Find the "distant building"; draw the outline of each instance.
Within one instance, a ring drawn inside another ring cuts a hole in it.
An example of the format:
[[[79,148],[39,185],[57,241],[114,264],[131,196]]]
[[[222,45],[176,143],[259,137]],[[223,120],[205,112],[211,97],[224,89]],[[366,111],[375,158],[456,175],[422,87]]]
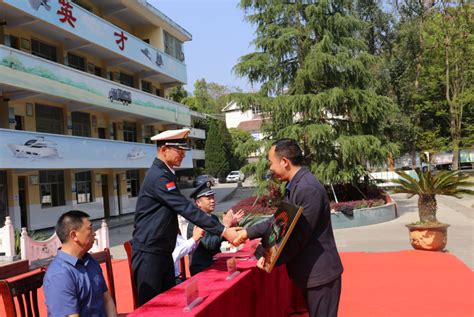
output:
[[[242,111],[235,101],[231,101],[222,110],[225,114],[226,125],[228,129],[233,128],[237,128],[249,132],[255,140],[263,140],[262,126],[264,122],[264,116],[258,107],[251,107],[251,109],[244,111]],[[261,155],[262,151],[258,151],[251,154],[248,158],[249,162],[254,161]]]
[[[33,230],[54,226],[59,215],[70,209],[80,209],[89,213],[93,219],[119,215],[134,212],[136,201],[144,175],[156,155],[156,146],[151,144],[150,137],[164,130],[194,126],[194,120],[204,116],[168,99],[170,88],[187,83],[187,75],[183,43],[192,39],[191,34],[144,0],[111,1],[91,0],[52,1],[47,0],[0,0],[1,21],[0,26],[0,140],[0,228],[6,215],[10,215],[16,228],[25,227]],[[181,168],[189,168],[203,164],[205,130],[192,128],[190,136],[193,151],[187,154]]]
[[[255,118],[250,120],[240,122],[238,126],[236,128],[249,132],[255,140],[259,140],[263,139],[263,135],[261,131],[263,120],[259,115]]]

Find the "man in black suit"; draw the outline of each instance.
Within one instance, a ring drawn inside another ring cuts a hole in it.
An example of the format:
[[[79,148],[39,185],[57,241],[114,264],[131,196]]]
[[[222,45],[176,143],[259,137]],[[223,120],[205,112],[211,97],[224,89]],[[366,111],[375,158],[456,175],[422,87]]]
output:
[[[285,246],[279,258],[278,263],[286,263],[288,274],[298,287],[302,289],[306,299],[310,316],[319,316],[324,317],[337,316],[341,287],[341,276],[343,269],[336,245],[333,233],[328,196],[323,186],[307,168],[302,165],[303,158],[301,150],[296,141],[291,139],[282,139],[273,143],[268,155],[271,170],[275,177],[283,181],[287,181],[284,201],[303,207],[303,212]],[[234,244],[238,244],[248,239],[254,239],[263,235],[271,223],[272,217],[268,220],[257,224],[239,232],[238,238],[234,240]],[[262,268],[266,258],[262,257],[257,265]]]
[[[195,275],[211,265],[213,262],[213,256],[220,252],[220,247],[223,240],[221,236],[206,232],[204,236],[200,241],[199,244],[191,257],[190,271],[191,275]],[[197,207],[208,214],[212,218],[217,221],[219,221],[218,217],[212,214],[216,206],[215,197],[215,193],[211,188],[210,182],[206,182],[202,184],[191,193],[190,198],[194,199]],[[229,227],[237,225],[245,213],[241,210],[235,214],[231,208],[223,217],[223,223],[225,227]],[[190,223],[187,229],[187,236],[191,236],[195,227],[194,224]]]

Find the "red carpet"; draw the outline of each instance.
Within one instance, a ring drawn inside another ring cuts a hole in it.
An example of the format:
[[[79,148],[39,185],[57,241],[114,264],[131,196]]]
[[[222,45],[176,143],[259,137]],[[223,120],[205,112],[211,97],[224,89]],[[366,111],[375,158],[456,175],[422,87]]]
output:
[[[345,271],[343,277],[343,286],[340,309],[340,316],[455,316],[474,316],[474,274],[466,265],[451,254],[412,250],[408,251],[385,253],[341,253]]]
[[[474,316],[474,272],[452,254],[417,251],[402,251],[386,253],[368,253],[358,252],[341,254],[345,270],[343,277],[343,287],[340,306],[340,316],[344,317],[393,316],[401,316],[405,317],[416,316],[443,316],[470,317]],[[126,260],[116,260],[114,264],[114,269],[116,292],[119,313],[131,312],[132,308],[132,302],[128,268]],[[5,316],[2,303],[0,310],[0,316]],[[46,316],[44,306],[42,316]],[[43,302],[43,297],[40,293],[40,301]]]

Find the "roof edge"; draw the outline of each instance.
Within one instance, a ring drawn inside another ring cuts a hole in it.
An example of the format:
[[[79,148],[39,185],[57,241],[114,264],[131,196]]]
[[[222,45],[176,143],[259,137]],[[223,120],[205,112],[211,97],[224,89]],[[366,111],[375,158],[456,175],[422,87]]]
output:
[[[192,34],[185,29],[166,15],[146,0],[136,0],[139,4],[148,10],[167,23],[174,28],[185,37],[188,41],[192,40]]]

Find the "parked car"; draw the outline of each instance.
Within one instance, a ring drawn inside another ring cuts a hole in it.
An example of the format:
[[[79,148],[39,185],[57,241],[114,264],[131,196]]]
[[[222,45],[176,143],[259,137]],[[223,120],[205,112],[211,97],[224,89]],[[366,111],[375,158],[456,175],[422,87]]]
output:
[[[198,175],[193,182],[193,187],[197,187],[202,184],[209,181],[211,186],[214,186],[216,182],[215,178],[209,175]]]
[[[232,171],[228,174],[226,178],[226,182],[237,182],[242,181],[242,183],[245,179],[245,175],[240,171],[238,170],[236,171]]]

